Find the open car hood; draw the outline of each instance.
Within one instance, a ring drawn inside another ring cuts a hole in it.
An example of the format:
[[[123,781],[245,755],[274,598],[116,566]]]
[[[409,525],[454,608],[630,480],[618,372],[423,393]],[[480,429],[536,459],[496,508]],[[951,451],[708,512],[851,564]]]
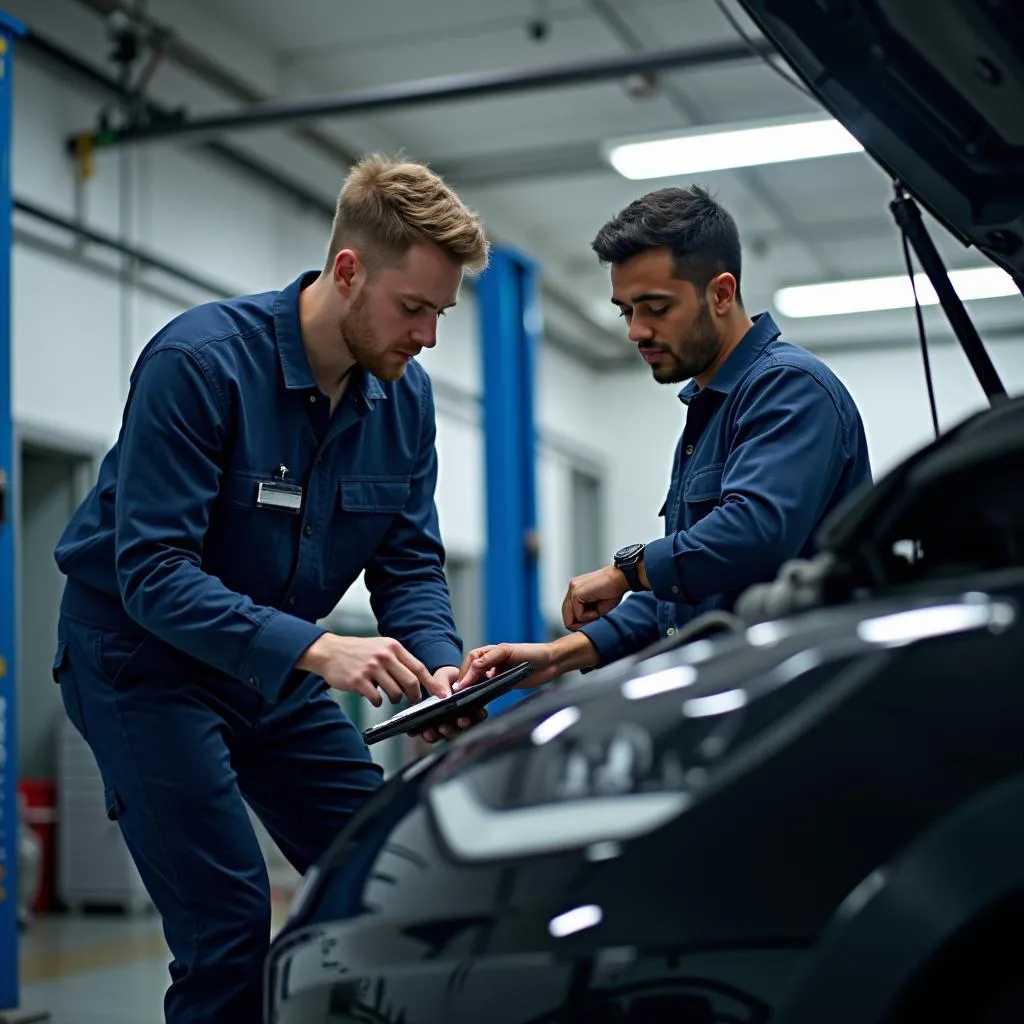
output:
[[[869,154],[947,229],[1010,273],[1024,292],[1024,2],[1020,0],[739,0],[741,5],[821,104],[859,140]]]

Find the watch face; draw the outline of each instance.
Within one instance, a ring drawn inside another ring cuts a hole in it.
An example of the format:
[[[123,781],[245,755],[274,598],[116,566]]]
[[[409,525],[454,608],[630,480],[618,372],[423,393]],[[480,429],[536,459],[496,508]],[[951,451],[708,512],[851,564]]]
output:
[[[644,545],[638,543],[624,546],[616,552],[614,558],[616,562],[626,561],[636,557],[643,549]]]

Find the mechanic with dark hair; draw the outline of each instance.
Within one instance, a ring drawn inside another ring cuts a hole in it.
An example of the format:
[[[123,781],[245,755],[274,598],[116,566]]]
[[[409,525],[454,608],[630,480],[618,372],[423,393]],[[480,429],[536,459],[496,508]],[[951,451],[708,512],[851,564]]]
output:
[[[729,608],[746,587],[773,579],[786,560],[811,556],[821,521],[848,495],[871,482],[869,455],[862,421],[851,396],[829,368],[808,351],[785,341],[769,312],[749,316],[741,300],[741,244],[734,219],[703,187],[657,189],[630,204],[600,230],[592,245],[602,263],[611,265],[612,300],[629,325],[629,336],[661,385],[690,381],[678,394],[688,413],[677,446],[664,508],[665,537],[627,545],[616,552],[610,565],[571,580],[562,606],[568,635],[544,644],[501,644],[472,651],[465,657],[459,686],[467,686],[488,673],[526,660],[536,668],[524,686],[536,686],[568,671],[600,666],[640,651],[710,609]]]

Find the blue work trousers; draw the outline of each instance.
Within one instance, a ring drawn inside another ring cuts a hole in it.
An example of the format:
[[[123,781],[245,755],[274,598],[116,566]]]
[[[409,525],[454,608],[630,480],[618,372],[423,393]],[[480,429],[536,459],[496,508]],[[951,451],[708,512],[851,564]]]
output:
[[[250,686],[206,670],[148,635],[114,630],[64,610],[60,618],[54,671],[68,715],[95,755],[104,783],[108,816],[116,819],[147,890],[163,920],[164,933],[173,957],[164,1007],[167,1024],[256,1024],[262,1020],[262,972],[271,932],[271,897],[266,865],[243,799],[256,814],[292,865],[302,874],[327,849],[344,825],[381,785],[382,776],[360,735],[318,677],[296,674],[294,686],[272,705]]]

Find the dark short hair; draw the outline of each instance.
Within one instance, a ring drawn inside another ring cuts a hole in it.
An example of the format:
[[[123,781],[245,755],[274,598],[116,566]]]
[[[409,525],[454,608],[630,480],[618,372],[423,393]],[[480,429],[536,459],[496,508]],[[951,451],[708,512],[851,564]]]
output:
[[[618,265],[650,249],[667,248],[673,255],[675,277],[689,281],[702,291],[718,273],[729,272],[735,277],[737,284],[737,300],[741,302],[740,285],[742,257],[738,229],[732,216],[701,186],[694,185],[687,187],[669,187],[653,191],[632,202],[600,229],[591,246],[603,264]]]

